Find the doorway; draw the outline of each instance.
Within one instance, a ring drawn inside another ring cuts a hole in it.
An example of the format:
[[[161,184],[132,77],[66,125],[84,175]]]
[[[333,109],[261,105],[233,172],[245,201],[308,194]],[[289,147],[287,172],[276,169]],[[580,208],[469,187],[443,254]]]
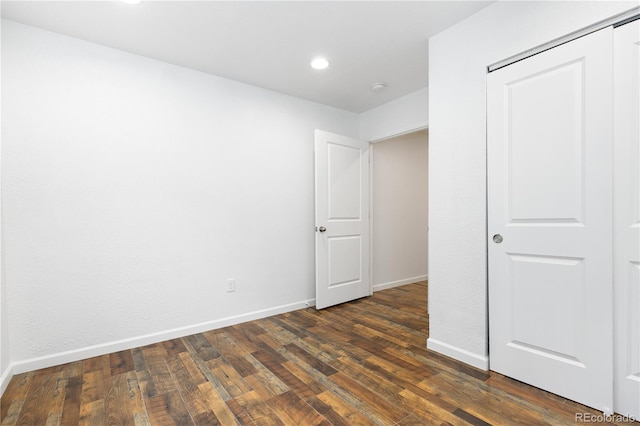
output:
[[[372,285],[374,291],[426,280],[428,276],[428,129],[423,129],[375,142],[371,147],[371,168],[372,262]]]

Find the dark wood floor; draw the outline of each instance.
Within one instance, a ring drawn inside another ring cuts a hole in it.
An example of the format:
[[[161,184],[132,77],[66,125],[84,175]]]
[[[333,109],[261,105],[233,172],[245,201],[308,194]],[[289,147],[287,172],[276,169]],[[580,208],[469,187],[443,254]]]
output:
[[[1,425],[224,425],[469,425],[548,425],[574,424],[576,413],[599,413],[585,407],[494,373],[480,371],[426,350],[428,323],[426,315],[427,283],[423,282],[378,292],[371,297],[320,311],[311,308],[169,341],[14,376],[0,402]]]

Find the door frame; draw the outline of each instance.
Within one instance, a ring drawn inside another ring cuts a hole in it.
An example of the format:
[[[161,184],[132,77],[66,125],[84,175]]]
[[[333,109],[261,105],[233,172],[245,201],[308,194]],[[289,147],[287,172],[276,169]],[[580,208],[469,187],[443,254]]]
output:
[[[369,208],[370,216],[369,231],[371,236],[369,249],[370,253],[369,259],[370,287],[370,295],[374,294],[374,282],[375,280],[373,268],[374,258],[374,245],[373,230],[375,217],[373,211],[374,195],[373,174],[374,166],[372,145],[409,134],[424,130],[428,130],[429,124],[416,127],[402,128],[404,129],[391,135],[390,135],[368,141],[370,145],[369,156],[369,162],[370,166],[369,171],[369,192]]]

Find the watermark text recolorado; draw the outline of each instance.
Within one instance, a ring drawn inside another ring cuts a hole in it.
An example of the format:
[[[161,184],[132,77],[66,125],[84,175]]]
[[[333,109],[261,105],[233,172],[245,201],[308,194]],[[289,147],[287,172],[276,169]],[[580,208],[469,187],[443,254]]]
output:
[[[576,423],[604,423],[602,422],[611,423],[631,423],[639,420],[630,415],[612,414],[604,414],[600,413],[598,414],[588,413],[575,413],[575,419]]]

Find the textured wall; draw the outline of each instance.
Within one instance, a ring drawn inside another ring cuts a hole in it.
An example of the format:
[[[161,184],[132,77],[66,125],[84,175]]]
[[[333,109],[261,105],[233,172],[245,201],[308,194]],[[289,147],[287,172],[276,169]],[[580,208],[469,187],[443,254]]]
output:
[[[13,363],[125,340],[134,345],[139,337],[314,298],[313,130],[317,128],[357,137],[357,115],[11,22],[4,21],[2,31],[2,134],[3,148],[2,169],[5,283],[10,312],[11,355]],[[236,278],[236,293],[225,293],[225,279]]]
[[[410,131],[427,127],[429,118],[428,105],[429,92],[428,87],[415,92],[362,113],[359,117],[359,137],[364,140],[371,141],[375,141],[399,135]]]

